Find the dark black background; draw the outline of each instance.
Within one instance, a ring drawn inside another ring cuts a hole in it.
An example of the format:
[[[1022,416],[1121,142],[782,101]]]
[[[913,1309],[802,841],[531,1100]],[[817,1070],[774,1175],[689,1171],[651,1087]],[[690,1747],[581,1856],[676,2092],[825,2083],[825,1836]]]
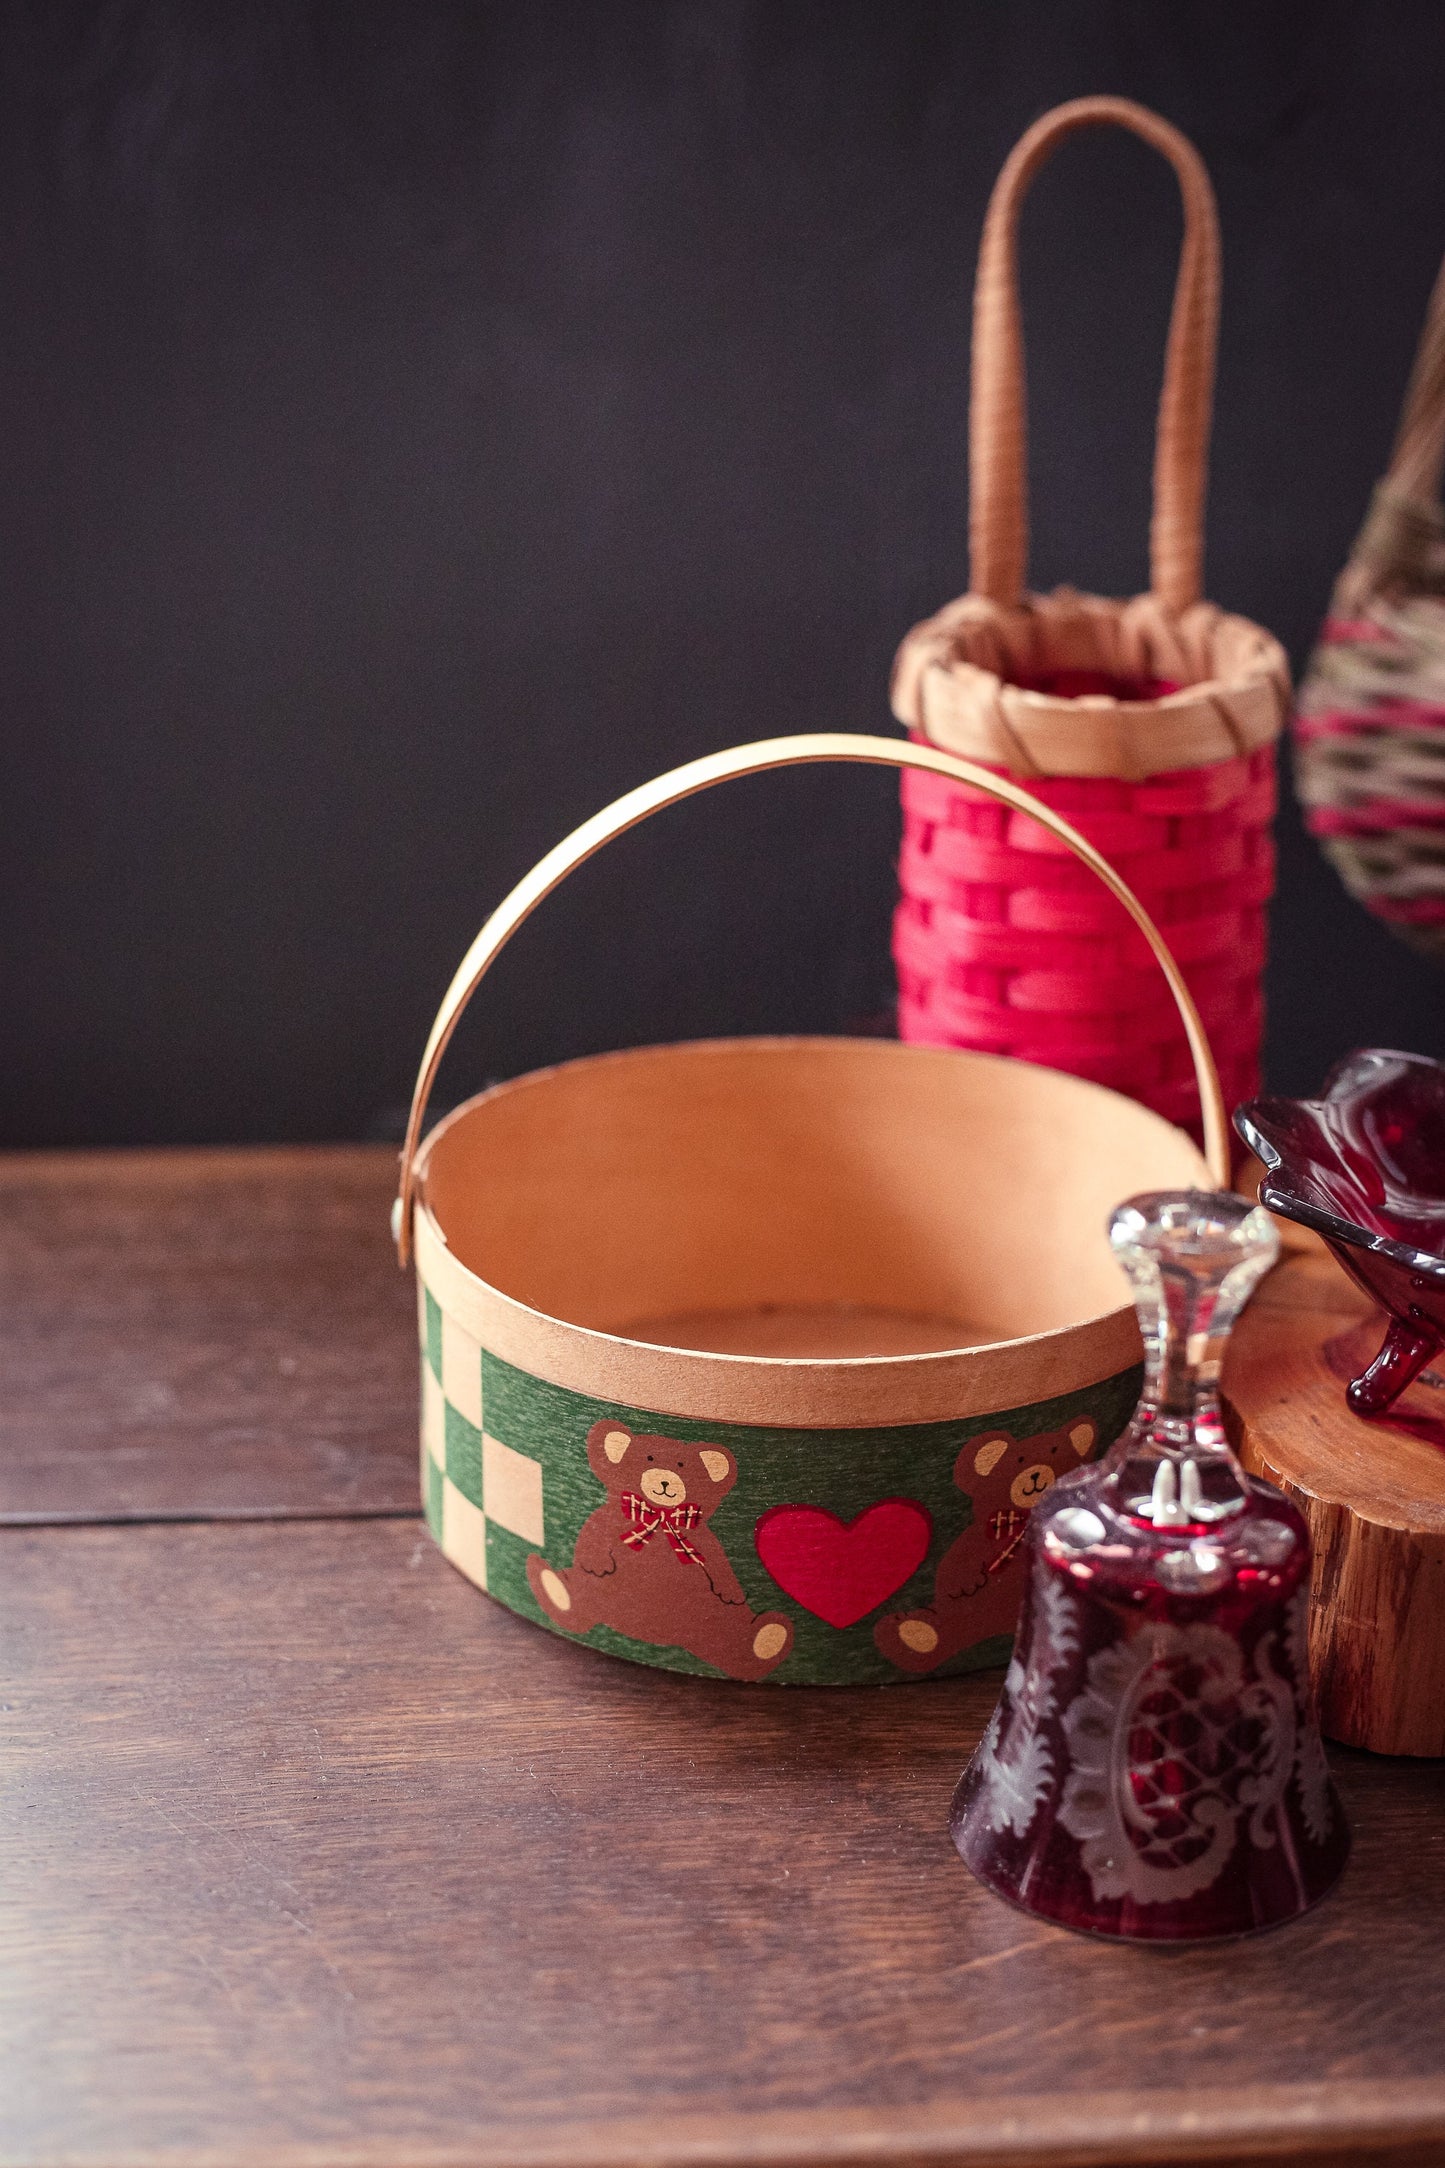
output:
[[[1226,267],[1208,586],[1304,653],[1387,449],[1426,295],[1445,243],[1445,13],[1438,5],[926,0],[233,0],[29,1],[0,7],[0,654],[6,762],[0,813],[0,1134],[8,1143],[360,1136],[395,1121],[441,988],[484,914],[547,845],[613,794],[692,754],[781,729],[887,729],[886,677],[902,631],[965,585],[966,367],[972,261],[989,184],[1016,134],[1057,99],[1107,89],[1151,102],[1195,137],[1220,192]],[[579,1050],[710,1031],[854,1027],[885,1009],[897,815],[891,777],[820,769],[734,786],[661,819],[592,866],[525,931],[482,995],[443,1094]],[[1150,431],[1179,223],[1171,175],[1137,143],[1097,134],[1067,145],[1030,200],[1024,246],[1033,407],[1035,578],[1126,592],[1143,583]],[[1290,813],[1283,824],[1268,1063],[1276,1086],[1306,1089],[1348,1044],[1379,1040],[1441,1053],[1441,982],[1345,900]]]

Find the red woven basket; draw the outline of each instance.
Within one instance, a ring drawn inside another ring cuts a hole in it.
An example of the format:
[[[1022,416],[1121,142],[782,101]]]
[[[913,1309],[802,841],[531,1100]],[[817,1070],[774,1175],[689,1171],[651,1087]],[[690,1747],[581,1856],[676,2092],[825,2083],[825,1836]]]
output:
[[[1013,775],[1083,831],[1145,900],[1187,974],[1231,1103],[1257,1091],[1277,747],[1291,698],[1287,659],[1271,634],[1200,599],[1204,499],[1219,289],[1218,227],[1212,188],[1194,147],[1162,118],[1123,99],[1089,98],[1055,109],[1026,133],[1001,171],[985,221],[976,280],[970,434],[972,592],[911,631],[899,650],[893,680],[893,711],[915,736]],[[1015,259],[1018,210],[1033,175],[1065,135],[1101,122],[1126,126],[1170,159],[1180,182],[1186,222],[1157,427],[1149,593],[1125,602],[1070,591],[1028,595],[1022,338]],[[1111,898],[1097,899],[1038,824],[939,778],[909,775],[902,786],[904,829],[894,941],[902,1038],[999,1052],[1071,1072],[1127,1092],[1181,1125],[1194,1120],[1188,1046],[1150,979],[1148,953]]]

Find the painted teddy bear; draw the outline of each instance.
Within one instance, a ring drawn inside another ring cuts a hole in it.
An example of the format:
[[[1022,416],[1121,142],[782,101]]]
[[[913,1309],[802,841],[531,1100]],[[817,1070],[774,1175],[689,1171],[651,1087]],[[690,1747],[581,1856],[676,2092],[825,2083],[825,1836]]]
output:
[[[594,1423],[586,1440],[589,1465],[608,1494],[579,1530],[571,1567],[561,1570],[534,1553],[527,1561],[528,1584],[549,1621],[579,1637],[600,1624],[649,1645],[678,1647],[737,1680],[760,1680],[778,1667],[793,1646],[793,1624],[780,1612],[753,1613],[708,1519],[737,1482],[737,1462],[727,1449],[634,1432],[617,1421]]]
[[[1092,1418],[1082,1418],[1063,1429],[1018,1440],[1006,1432],[991,1432],[968,1442],[957,1455],[953,1482],[971,1495],[972,1521],[939,1560],[931,1605],[882,1618],[875,1629],[876,1646],[897,1666],[913,1673],[930,1672],[963,1649],[1014,1630],[1023,1590],[1024,1543],[1032,1510],[1062,1472],[1090,1456],[1098,1431]]]

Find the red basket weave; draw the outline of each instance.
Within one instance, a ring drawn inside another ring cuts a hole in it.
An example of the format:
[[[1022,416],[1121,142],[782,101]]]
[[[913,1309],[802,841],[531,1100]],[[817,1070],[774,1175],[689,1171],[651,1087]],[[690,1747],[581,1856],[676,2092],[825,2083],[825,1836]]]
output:
[[[1149,950],[1106,893],[1090,895],[1035,822],[996,807],[966,789],[920,774],[903,781],[904,835],[894,939],[901,1037],[1007,1054],[1084,1076],[1140,1099],[1182,1127],[1196,1124],[1197,1102],[1189,1051],[1177,1021],[1156,998]],[[1039,778],[1030,787],[1101,850],[1146,903],[1182,968],[1202,1016],[1230,1105],[1256,1093],[1262,1010],[1259,982],[1266,951],[1265,906],[1272,891],[1274,863],[1269,829],[1276,799],[1273,749],[1230,762],[1161,774],[1136,785],[1110,779]]]
[[[1001,172],[985,223],[975,294],[970,531],[975,590],[908,634],[894,668],[893,711],[915,736],[1012,774],[1073,822],[1124,874],[1164,930],[1196,998],[1231,1102],[1257,1092],[1267,903],[1272,890],[1276,742],[1289,710],[1289,671],[1281,646],[1263,629],[1200,600],[1202,518],[1218,292],[1218,236],[1212,189],[1196,152],[1167,122],[1128,101],[1097,98],[1058,108],[1026,133]],[[1045,598],[1024,592],[1026,546],[1022,347],[1016,272],[1017,213],[1032,175],[1065,134],[1106,121],[1129,127],[1172,161],[1184,195],[1185,233],[1158,421],[1150,593],[1125,603],[1061,590]],[[904,831],[894,943],[903,1038],[993,1051],[1053,1066],[1123,1090],[1183,1125],[1194,1119],[1187,1044],[1151,982],[1148,952],[1111,898],[1097,899],[1040,826],[941,779],[911,774],[903,783]]]

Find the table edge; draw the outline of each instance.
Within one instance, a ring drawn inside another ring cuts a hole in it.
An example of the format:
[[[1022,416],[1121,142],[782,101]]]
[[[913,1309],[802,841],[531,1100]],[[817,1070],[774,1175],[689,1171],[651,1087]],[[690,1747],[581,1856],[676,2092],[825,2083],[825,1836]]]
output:
[[[1216,2090],[1062,2093],[1035,2100],[1006,2097],[944,2100],[924,2105],[762,2111],[756,2114],[677,2112],[674,2103],[660,2101],[654,2117],[505,2125],[458,2144],[412,2143],[398,2136],[271,2144],[193,2141],[182,2148],[186,2168],[868,2168],[1030,2168],[1127,2168],[1127,2164],[1353,2161],[1445,2162],[1445,2082],[1444,2078],[1245,2088],[1222,2097]],[[133,2152],[107,2147],[103,2168],[162,2168],[172,2153],[148,2147]],[[56,2168],[49,2155],[12,2152],[0,2137],[3,2168]],[[92,2168],[88,2153],[69,2152],[65,2168]]]

